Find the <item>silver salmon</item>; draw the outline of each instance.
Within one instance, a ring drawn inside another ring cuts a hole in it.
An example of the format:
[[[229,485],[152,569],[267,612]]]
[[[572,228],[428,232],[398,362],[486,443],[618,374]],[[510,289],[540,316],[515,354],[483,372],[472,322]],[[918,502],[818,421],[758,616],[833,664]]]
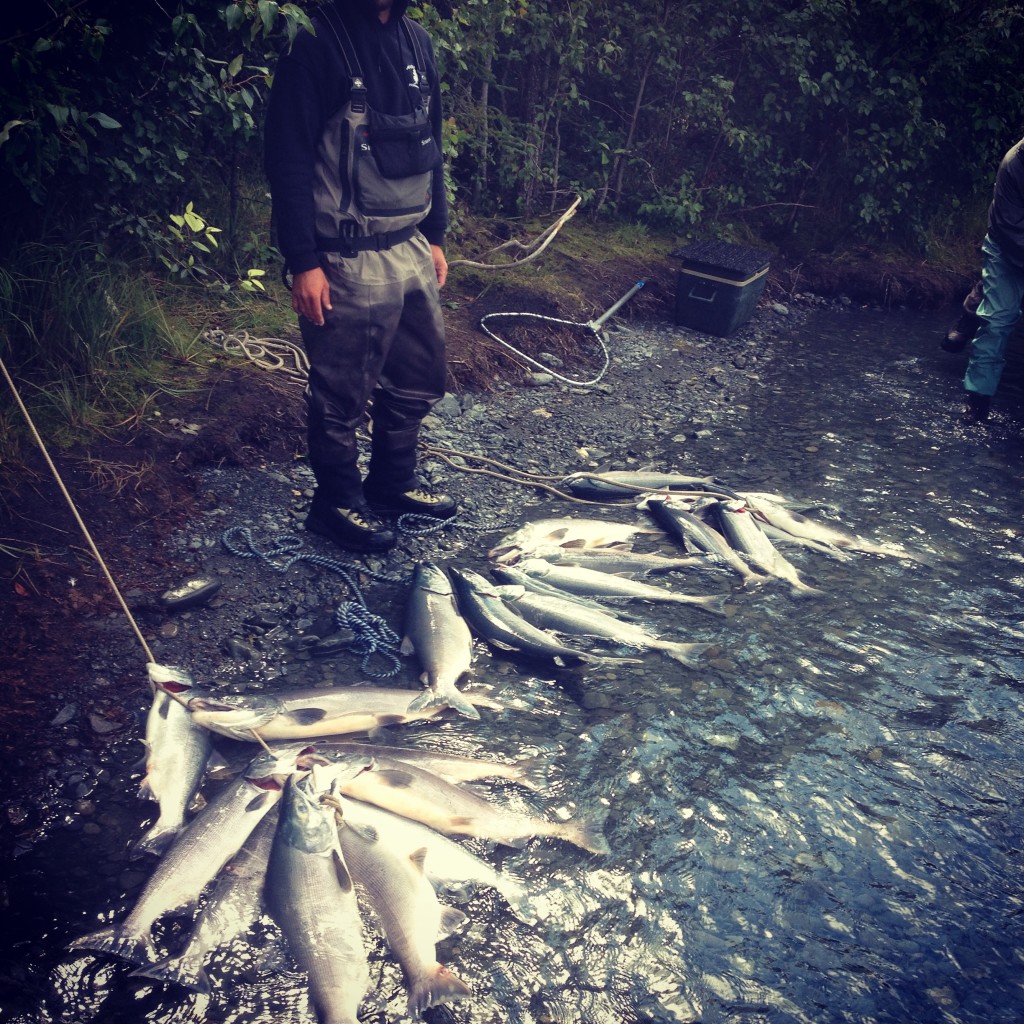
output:
[[[606,598],[636,600],[657,603],[675,603],[684,604],[718,614],[725,614],[724,607],[729,595],[694,595],[682,594],[650,584],[579,566],[564,566],[554,565],[542,559],[527,559],[517,564],[525,574],[543,579],[572,595],[589,595]]]
[[[69,948],[105,952],[139,964],[148,964],[157,960],[150,933],[154,923],[164,915],[194,907],[205,887],[234,855],[263,818],[276,804],[281,795],[283,783],[294,767],[294,763],[264,754],[253,760],[244,774],[223,790],[178,834],[159,862],[130,913],[120,923],[72,941]]]
[[[715,489],[715,479],[707,476],[698,477],[679,474],[650,471],[609,471],[605,472],[576,472],[562,479],[560,486],[579,497],[602,499],[634,496],[645,491],[693,491],[702,492]]]
[[[457,606],[451,583],[447,575],[434,563],[425,562],[417,565],[407,605],[405,630],[401,650],[404,655],[415,654],[423,670],[420,678],[427,690],[409,704],[408,710],[448,706],[472,719],[480,719],[480,713],[469,699],[463,696],[456,685],[470,674],[473,655],[473,637]]]
[[[332,795],[342,851],[355,879],[366,891],[383,929],[390,948],[402,968],[411,1016],[418,1018],[425,1009],[438,1004],[471,996],[470,988],[437,960],[436,939],[439,934],[449,934],[465,921],[465,915],[453,908],[442,908],[424,870],[427,848],[386,842],[373,827],[361,827],[349,819],[347,809],[351,803],[336,791]]]
[[[338,784],[338,791],[345,796],[364,801],[422,823],[447,834],[489,839],[513,847],[522,847],[530,837],[543,836],[561,838],[593,853],[608,853],[608,844],[596,825],[574,821],[553,821],[534,815],[523,814],[496,805],[431,773],[408,764],[386,766],[375,762],[374,767]]]
[[[528,592],[518,592],[520,588],[510,588],[501,596],[522,611],[523,615],[540,627],[571,635],[596,637],[629,647],[658,650],[688,667],[698,667],[700,656],[715,647],[713,643],[692,643],[663,640],[642,627],[605,612],[592,612],[550,597]]]
[[[576,548],[604,547],[629,544],[634,537],[645,534],[656,535],[661,531],[632,524],[609,522],[593,519],[567,517],[562,519],[546,519],[527,524],[501,539],[488,553],[488,557],[499,562],[513,561],[523,553],[528,553],[538,547],[553,546]]]
[[[748,557],[764,572],[788,582],[794,594],[806,596],[819,595],[821,591],[806,584],[800,577],[795,567],[774,546],[759,525],[754,516],[743,501],[717,501],[712,507],[731,543]]]
[[[160,855],[184,826],[187,813],[197,793],[212,751],[212,739],[210,733],[196,724],[187,710],[164,690],[155,689],[145,728],[145,775],[139,786],[140,797],[157,801],[160,810],[157,820],[133,846],[132,856],[146,854]]]
[[[188,708],[197,724],[233,739],[251,741],[257,733],[264,740],[291,740],[370,732],[382,727],[436,717],[447,708],[438,706],[409,710],[410,703],[419,692],[392,687],[352,686],[328,688],[306,688],[279,692],[275,694],[236,695],[189,690],[174,682],[160,684]],[[468,694],[467,699],[479,706],[496,708],[495,702],[481,695]]]
[[[602,663],[611,660],[563,644],[557,637],[527,621],[508,607],[498,594],[498,589],[480,574],[468,569],[452,569],[461,602],[468,620],[479,635],[493,645],[501,649],[517,651],[537,657],[553,658],[558,664]]]
[[[358,1024],[358,1011],[370,985],[367,956],[362,939],[362,926],[353,878],[340,845],[333,807],[323,805],[314,783],[315,773],[302,776],[294,775],[288,780],[277,834],[270,854],[265,887],[266,908],[282,930],[295,961],[308,976],[309,995],[317,1020],[326,1024]]]
[[[183,948],[174,955],[132,972],[132,976],[143,976],[165,983],[173,983],[198,992],[209,993],[212,989],[204,966],[209,954],[218,947],[245,933],[258,919],[262,910],[262,895],[270,850],[278,824],[278,807],[274,807],[260,822],[237,853],[223,868],[209,896],[205,901]]]

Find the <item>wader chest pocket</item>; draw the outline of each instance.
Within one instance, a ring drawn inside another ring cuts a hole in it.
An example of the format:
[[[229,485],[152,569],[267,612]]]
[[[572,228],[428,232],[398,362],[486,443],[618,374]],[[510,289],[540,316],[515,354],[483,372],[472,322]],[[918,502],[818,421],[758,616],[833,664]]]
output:
[[[369,140],[371,152],[382,177],[391,180],[410,177],[431,171],[437,166],[439,155],[428,118],[422,109],[411,114],[395,115],[382,114],[371,109],[369,113]]]

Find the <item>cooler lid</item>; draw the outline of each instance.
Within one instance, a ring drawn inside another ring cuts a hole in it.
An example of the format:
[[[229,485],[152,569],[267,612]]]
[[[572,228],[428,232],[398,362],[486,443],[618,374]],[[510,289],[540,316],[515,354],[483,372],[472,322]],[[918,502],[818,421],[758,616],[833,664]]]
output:
[[[669,256],[681,259],[687,268],[697,270],[731,279],[742,280],[755,277],[769,266],[769,252],[755,248],[742,246],[718,240],[704,240],[694,242],[672,251]]]

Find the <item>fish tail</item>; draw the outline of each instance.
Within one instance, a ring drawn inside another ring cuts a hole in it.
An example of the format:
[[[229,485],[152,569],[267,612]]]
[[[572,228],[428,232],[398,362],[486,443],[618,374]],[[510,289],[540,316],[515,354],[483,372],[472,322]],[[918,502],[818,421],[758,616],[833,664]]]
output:
[[[163,854],[180,831],[182,826],[166,826],[157,824],[152,827],[132,846],[130,856],[134,861],[148,855],[159,857]]]
[[[74,950],[85,950],[109,954],[143,966],[156,961],[156,954],[151,940],[148,935],[122,933],[117,927],[109,927],[81,937],[69,943],[68,948]]]
[[[440,963],[436,963],[424,975],[408,983],[408,995],[410,1014],[417,1018],[425,1009],[440,1003],[471,997],[472,992],[468,985]]]
[[[700,668],[700,658],[707,652],[718,645],[712,643],[666,643],[659,648],[675,660],[688,667],[693,668]]]
[[[474,720],[479,720],[481,716],[474,703],[453,685],[447,691],[437,694],[440,702],[450,707],[464,716]],[[422,699],[422,695],[416,698],[417,701]]]
[[[495,879],[495,887],[504,899],[518,919],[527,924],[536,924],[540,919],[540,915],[534,906],[523,882],[518,878],[506,872],[498,872]]]
[[[175,984],[197,992],[208,994],[211,990],[210,982],[203,965],[203,955],[193,952],[186,952],[177,956],[165,958],[151,965],[138,968],[131,972],[131,976],[146,977],[165,984]]]
[[[515,763],[516,774],[515,781],[535,792],[543,792],[548,786],[550,765],[547,759],[539,757],[523,758]]]
[[[567,841],[588,851],[595,854],[607,854],[611,851],[608,842],[603,833],[603,823],[569,821],[560,826],[556,834]]]
[[[433,687],[427,687],[409,703],[407,711],[419,711],[443,708],[448,706],[449,702],[448,698]]]
[[[723,593],[716,595],[709,595],[700,602],[700,607],[715,614],[728,615],[727,603],[732,595]]]

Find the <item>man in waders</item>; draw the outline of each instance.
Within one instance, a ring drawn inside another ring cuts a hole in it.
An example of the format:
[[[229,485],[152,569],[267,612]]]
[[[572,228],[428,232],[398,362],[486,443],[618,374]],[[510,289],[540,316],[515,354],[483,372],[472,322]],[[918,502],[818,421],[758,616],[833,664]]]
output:
[[[448,219],[441,161],[440,91],[432,45],[424,29],[404,16],[409,0],[338,0],[317,10],[314,34],[302,30],[278,61],[266,120],[265,159],[280,249],[292,278],[291,292],[310,366],[307,393],[308,454],[317,485],[305,526],[348,550],[379,553],[395,544],[395,533],[379,518],[414,512],[445,520],[458,510],[452,497],[430,492],[416,476],[417,441],[422,420],[444,393],[446,378],[445,338],[438,294],[448,271],[442,247]],[[369,410],[371,425],[370,458],[365,482],[360,475],[356,432]]]
[[[969,360],[964,379],[966,403],[962,416],[964,423],[973,424],[985,421],[989,415],[992,397],[996,392],[1006,360],[1005,355],[1008,339],[1021,316],[1021,306],[1024,299],[1024,140],[1020,140],[1004,155],[996,176],[993,197],[989,210],[987,232],[982,245],[983,258],[981,300],[976,311],[979,325],[970,343]]]

